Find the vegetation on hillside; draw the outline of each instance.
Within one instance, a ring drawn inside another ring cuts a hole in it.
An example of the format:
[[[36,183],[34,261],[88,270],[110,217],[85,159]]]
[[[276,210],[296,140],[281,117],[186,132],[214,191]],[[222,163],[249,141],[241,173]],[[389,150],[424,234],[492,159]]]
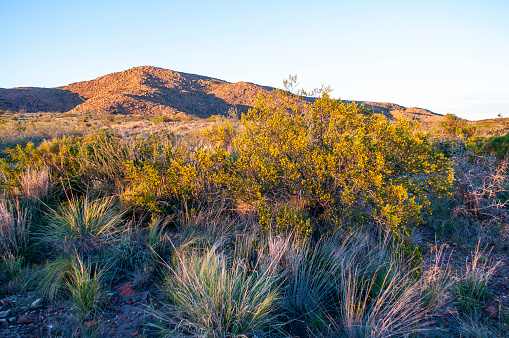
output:
[[[158,296],[150,312],[154,319],[144,329],[145,335],[223,337],[295,336],[393,337],[424,336],[425,330],[436,334],[466,335],[473,331],[496,335],[508,334],[506,304],[500,304],[499,321],[493,324],[479,312],[490,298],[489,285],[498,265],[490,259],[489,250],[509,250],[502,238],[507,231],[507,169],[504,138],[482,139],[461,120],[448,115],[440,133],[423,132],[416,123],[401,120],[393,121],[355,104],[346,105],[324,94],[311,104],[305,104],[299,96],[285,91],[260,95],[253,109],[239,119],[235,113],[202,121],[139,120],[153,125],[153,132],[140,135],[122,133],[116,116],[104,129],[81,125],[83,129],[45,137],[20,133],[12,145],[6,141],[7,134],[1,135],[5,154],[1,160],[0,241],[0,295],[33,291],[48,301],[61,300],[73,307],[75,324],[71,332],[90,333],[84,323],[101,322],[106,303],[106,292],[127,279]],[[473,256],[459,268],[449,264],[444,246],[415,239],[430,231],[433,239],[453,243]],[[204,129],[200,136],[194,131]]]

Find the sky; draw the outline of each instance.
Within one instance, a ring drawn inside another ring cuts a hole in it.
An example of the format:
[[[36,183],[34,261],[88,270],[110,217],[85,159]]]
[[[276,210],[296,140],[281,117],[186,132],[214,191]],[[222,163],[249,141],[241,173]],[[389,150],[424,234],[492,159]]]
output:
[[[332,97],[348,100],[390,102],[409,107],[420,107],[442,114],[450,113],[471,120],[509,116],[509,0],[442,0],[370,1],[364,0],[258,1],[160,1],[150,0],[138,1],[78,0],[72,1],[0,0],[0,15],[2,22],[0,37],[0,88],[27,87],[57,87],[144,65],[213,77],[231,82],[244,81],[281,88],[288,75],[297,75],[301,87],[308,90],[323,85],[333,87]]]

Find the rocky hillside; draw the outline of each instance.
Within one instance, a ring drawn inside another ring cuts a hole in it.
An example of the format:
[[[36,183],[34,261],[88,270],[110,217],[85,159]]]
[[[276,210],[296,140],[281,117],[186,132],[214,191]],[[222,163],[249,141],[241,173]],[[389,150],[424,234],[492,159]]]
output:
[[[34,112],[53,111],[94,114],[99,113],[159,115],[193,115],[201,117],[226,113],[230,108],[235,107],[238,111],[243,112],[252,107],[259,90],[269,92],[274,89],[246,82],[231,83],[208,77],[178,72],[150,66],[142,66],[119,72],[106,75],[90,81],[79,82],[56,88],[24,88],[0,89],[0,109],[5,110]],[[416,108],[407,108],[390,103],[365,102],[366,106],[373,108],[375,112],[384,114],[392,118],[416,119],[423,122],[434,122],[442,116],[424,109]]]

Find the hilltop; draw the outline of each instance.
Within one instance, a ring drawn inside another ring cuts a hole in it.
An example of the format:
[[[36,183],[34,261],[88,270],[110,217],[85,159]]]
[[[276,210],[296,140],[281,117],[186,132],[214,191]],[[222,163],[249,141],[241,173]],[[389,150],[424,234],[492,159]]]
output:
[[[233,83],[209,77],[185,73],[149,66],[141,66],[103,76],[93,80],[74,83],[56,88],[38,88],[30,87],[6,89],[0,89],[0,109],[5,110],[33,112],[42,112],[55,111],[75,113],[100,114],[106,113],[119,114],[162,115],[170,116],[191,115],[202,117],[225,114],[228,110],[234,107],[241,113],[252,107],[259,91],[270,92],[275,88],[244,82]],[[367,107],[371,108],[377,113],[382,113],[391,118],[415,119],[424,122],[435,122],[441,119],[441,115],[419,108],[408,108],[392,103],[364,102]]]

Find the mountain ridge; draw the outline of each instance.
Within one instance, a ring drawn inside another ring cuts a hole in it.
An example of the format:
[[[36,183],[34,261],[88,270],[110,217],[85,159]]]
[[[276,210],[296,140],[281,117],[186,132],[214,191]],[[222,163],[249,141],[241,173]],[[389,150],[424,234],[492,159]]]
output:
[[[23,87],[8,89],[0,88],[0,109],[5,110],[35,112],[56,111],[80,114],[99,114],[103,113],[122,114],[162,115],[171,116],[193,115],[204,118],[213,115],[222,115],[234,107],[239,112],[245,112],[253,106],[260,90],[269,93],[275,88],[255,84],[250,82],[237,82],[233,83],[210,77],[150,66],[139,66],[124,71],[107,74],[92,80],[72,83],[67,85],[53,88]],[[425,109],[413,107],[409,108],[392,103],[361,101],[367,107],[373,109],[375,113],[381,113],[391,118],[415,119],[424,122],[434,122],[443,116]],[[350,103],[350,100],[344,100],[345,103]]]

